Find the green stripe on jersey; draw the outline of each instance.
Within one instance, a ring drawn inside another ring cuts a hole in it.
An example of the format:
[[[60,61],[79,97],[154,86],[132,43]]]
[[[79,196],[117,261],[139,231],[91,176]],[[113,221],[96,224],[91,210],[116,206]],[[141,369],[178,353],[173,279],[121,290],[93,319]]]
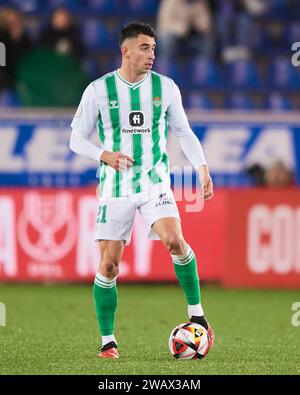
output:
[[[107,165],[103,163],[102,165],[101,163],[100,179],[100,196],[104,195],[103,194],[103,192],[106,176],[106,167]]]
[[[106,175],[106,165],[102,162],[100,162],[100,181],[99,179],[100,187],[100,196],[102,196]],[[102,144],[104,144],[105,138],[104,130],[103,125],[103,121],[101,115],[102,114],[99,114],[98,127],[99,133],[99,137]]]
[[[137,193],[141,192],[140,177],[141,179],[142,152],[143,154],[142,145],[142,134],[132,134],[133,146],[133,157],[134,161],[133,170],[133,174],[132,185],[133,193]],[[140,87],[136,88],[130,88],[130,98],[131,106],[130,104],[131,111],[141,111],[140,94]]]
[[[108,100],[108,105],[110,116],[111,124],[113,131],[113,146],[112,151],[116,152],[120,151],[121,143],[120,122],[119,107],[120,103],[119,102],[116,84],[115,75],[109,75],[105,80],[107,92]],[[115,169],[115,174],[113,182],[112,197],[119,197],[121,194],[120,186],[122,177],[122,173]]]
[[[153,184],[156,184],[163,181],[162,180],[161,178],[157,173],[154,167],[148,172],[148,175],[150,179]]]
[[[161,155],[159,143],[160,139],[159,130],[159,123],[161,115],[162,103],[162,88],[161,79],[158,74],[151,73],[152,79],[152,107],[153,111],[152,128],[152,138],[153,146],[152,144],[153,164],[154,167],[159,160]]]
[[[164,164],[166,168],[166,172],[170,171],[169,170],[169,161],[167,152],[164,152],[162,156],[162,161]],[[167,142],[168,132],[168,126],[167,117],[167,113],[165,113],[165,138]]]
[[[102,144],[104,144],[105,138],[103,123],[103,121],[100,113],[99,115],[98,124],[99,138]]]
[[[169,163],[168,156],[166,152],[164,152],[162,156],[162,162],[164,163],[166,170],[167,173],[169,170]]]

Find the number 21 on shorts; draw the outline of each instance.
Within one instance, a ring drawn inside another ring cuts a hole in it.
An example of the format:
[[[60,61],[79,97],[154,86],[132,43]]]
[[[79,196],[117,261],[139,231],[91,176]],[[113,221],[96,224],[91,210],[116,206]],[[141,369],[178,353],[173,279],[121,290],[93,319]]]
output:
[[[100,204],[99,207],[97,218],[97,223],[106,223],[106,212],[107,206],[105,205],[101,206]]]

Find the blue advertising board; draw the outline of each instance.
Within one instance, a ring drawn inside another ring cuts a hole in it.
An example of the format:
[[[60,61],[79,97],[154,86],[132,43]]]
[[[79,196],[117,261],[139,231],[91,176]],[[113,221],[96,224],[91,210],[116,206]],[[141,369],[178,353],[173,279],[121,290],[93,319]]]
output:
[[[253,184],[245,170],[253,164],[259,164],[264,167],[269,167],[275,160],[282,160],[288,168],[294,171],[298,185],[300,182],[300,114],[278,114],[258,113],[244,114],[212,111],[206,114],[194,113],[188,114],[192,128],[201,141],[215,186],[244,186]],[[70,125],[74,111],[60,111],[50,110],[39,112],[17,111],[0,114],[0,186],[21,186],[74,187],[97,184],[97,163],[81,157],[71,152],[69,148]],[[171,178],[183,167],[189,172],[191,171],[190,163],[182,151],[174,134],[170,131],[168,142],[168,151],[170,156]],[[91,141],[99,145],[98,133],[95,131],[91,136]],[[190,179],[194,182],[196,178],[194,174]]]

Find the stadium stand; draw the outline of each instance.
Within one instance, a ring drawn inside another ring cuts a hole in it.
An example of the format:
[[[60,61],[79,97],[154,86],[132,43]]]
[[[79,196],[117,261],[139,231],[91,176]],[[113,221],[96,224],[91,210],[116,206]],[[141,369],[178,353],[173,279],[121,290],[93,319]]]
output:
[[[256,107],[250,95],[245,94],[238,92],[232,94],[225,99],[225,108],[229,109],[242,110],[252,110]]]
[[[204,95],[197,91],[195,91],[188,94],[186,99],[184,103],[187,108],[194,109],[203,109],[207,110],[215,108],[214,107],[213,103],[210,99],[210,98]]]
[[[188,108],[197,108],[202,109],[219,108],[220,102],[226,108],[263,109],[291,111],[299,108],[299,100],[294,99],[300,86],[300,70],[291,64],[291,44],[300,39],[300,8],[298,2],[293,0],[267,0],[264,12],[256,16],[251,15],[247,43],[249,55],[226,62],[221,56],[219,36],[216,40],[216,55],[213,59],[191,53],[184,45],[180,46],[180,55],[174,60],[166,57],[158,51],[154,69],[173,78],[185,93],[185,103]],[[0,0],[0,13],[7,7],[14,7],[23,14],[25,28],[29,37],[34,41],[36,46],[52,12],[59,7],[64,7],[70,11],[79,30],[85,50],[84,55],[80,61],[84,73],[92,80],[118,66],[119,62],[118,35],[120,28],[128,22],[141,19],[156,26],[160,0],[50,0],[46,1],[36,0]],[[0,106],[22,106],[15,88],[0,85]],[[3,29],[0,28],[0,41],[4,41]],[[217,21],[216,9],[212,9],[213,19]]]
[[[265,104],[265,108],[273,111],[284,110],[290,110],[292,109],[292,105],[290,100],[285,96],[277,92],[272,92],[268,97]]]

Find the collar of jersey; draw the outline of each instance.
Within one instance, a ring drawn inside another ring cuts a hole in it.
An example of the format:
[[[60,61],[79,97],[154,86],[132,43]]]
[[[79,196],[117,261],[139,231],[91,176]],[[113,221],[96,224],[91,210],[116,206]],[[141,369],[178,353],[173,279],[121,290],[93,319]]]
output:
[[[149,71],[144,78],[142,80],[135,83],[131,83],[127,81],[123,78],[120,76],[122,75],[120,75],[118,70],[116,70],[116,74],[120,79],[120,80],[126,84],[130,87],[134,89],[141,85],[148,77],[148,76],[150,73]]]

